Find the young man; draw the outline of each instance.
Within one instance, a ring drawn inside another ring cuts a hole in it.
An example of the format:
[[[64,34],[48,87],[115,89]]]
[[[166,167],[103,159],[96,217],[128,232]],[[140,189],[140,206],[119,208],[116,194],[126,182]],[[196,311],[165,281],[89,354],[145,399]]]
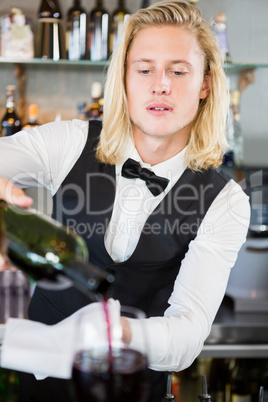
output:
[[[220,51],[214,37],[197,8],[184,1],[158,3],[131,16],[126,24],[122,40],[111,59],[105,89],[103,126],[98,122],[85,123],[77,120],[47,124],[28,133],[22,132],[0,141],[0,175],[13,181],[22,187],[36,185],[48,187],[54,196],[53,216],[82,234],[87,242],[91,262],[114,273],[116,279],[113,296],[123,304],[139,307],[147,313],[146,329],[150,344],[149,363],[156,377],[149,401],[160,402],[165,389],[165,382],[160,380],[162,371],[183,369],[189,366],[199,354],[224,295],[230,271],[234,264],[239,250],[246,238],[249,216],[249,203],[240,186],[218,169],[226,147],[225,124],[228,106],[228,98]],[[73,289],[60,292],[45,291],[37,287],[29,309],[29,318],[47,324],[55,324],[87,304],[88,300]],[[49,379],[27,387],[28,398],[33,388],[42,388],[35,400],[43,400],[41,396],[49,386]],[[126,340],[138,344],[138,334],[132,322],[124,336]],[[50,391],[50,400],[58,400],[59,388]],[[28,205],[29,200],[18,197],[12,202]],[[6,181],[2,180],[1,198],[6,198],[5,189]]]

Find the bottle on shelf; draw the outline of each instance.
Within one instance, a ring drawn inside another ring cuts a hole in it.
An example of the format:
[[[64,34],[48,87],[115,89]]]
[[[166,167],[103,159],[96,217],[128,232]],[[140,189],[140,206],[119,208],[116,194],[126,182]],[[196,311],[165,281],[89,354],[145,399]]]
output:
[[[15,95],[16,87],[13,85],[8,85],[6,88],[6,111],[2,119],[1,123],[1,127],[2,131],[1,136],[8,136],[12,135],[21,130],[21,121],[17,114],[15,109],[16,105],[15,100]]]
[[[88,257],[88,253],[86,245],[83,239],[70,229],[64,227],[57,222],[40,213],[30,209],[26,210],[13,206],[11,206],[0,200],[0,221],[2,236],[5,235],[7,240],[7,254],[13,264],[34,280],[41,286],[50,289],[65,289],[73,285],[82,292],[92,299],[97,300],[106,296],[114,279],[112,275],[101,269],[87,262]],[[2,238],[2,245],[4,241]]]
[[[231,402],[252,402],[250,390],[250,384],[249,371],[247,365],[247,359],[235,358],[237,359],[233,359],[230,369],[231,369]]]
[[[214,358],[211,362],[209,372],[208,382],[210,390],[211,397],[213,402],[231,402],[230,380],[229,365],[229,359],[221,358]]]
[[[58,0],[41,0],[41,2],[38,13],[38,17],[39,19],[43,18],[47,18],[60,19],[61,21],[62,16],[60,8],[58,2]]]
[[[82,101],[79,101],[77,104],[77,119],[85,121],[89,120],[87,119],[86,108],[87,107],[86,102]]]
[[[102,98],[102,83],[97,81],[92,83],[91,90],[91,104],[86,108],[87,116],[89,120],[100,120],[102,111],[101,106],[102,108],[101,102],[100,102]]]
[[[236,166],[242,166],[243,162],[243,138],[241,126],[240,115],[240,91],[238,90],[233,90],[230,95],[231,99],[232,114],[233,122],[232,120],[233,126],[233,146],[234,158],[234,162]]]
[[[107,61],[110,53],[109,48],[110,23],[109,18],[109,14],[103,6],[103,0],[96,0],[96,4],[95,8],[91,11],[89,21],[89,57],[91,61]]]
[[[37,104],[30,104],[28,108],[28,119],[27,123],[23,126],[23,130],[29,130],[32,128],[40,125],[38,121],[38,115],[39,111],[38,106]]]
[[[146,8],[150,6],[150,0],[142,0],[140,8]]]
[[[99,100],[99,116],[102,121],[103,117],[103,113],[104,107],[103,108],[104,102],[104,100],[103,95]]]
[[[51,59],[57,61],[62,58],[66,58],[65,36],[64,31],[61,12],[60,7],[57,0],[42,0],[38,13],[38,28],[37,39],[36,56],[40,58]]]
[[[225,166],[229,167],[233,167],[235,162],[234,161],[234,124],[233,111],[231,97],[230,95],[229,104],[229,110],[227,119],[226,130],[226,135],[228,144],[228,148],[226,152],[223,157],[223,160],[222,164]]]
[[[74,4],[68,11],[67,16],[66,39],[66,44],[67,58],[70,60],[82,60],[86,58],[86,52],[87,30],[87,14],[85,10],[81,5],[80,0],[74,0]]]
[[[229,49],[229,45],[227,35],[227,26],[226,21],[227,21],[225,13],[217,13],[215,17],[215,20],[213,26],[213,30],[215,35],[218,40],[223,56],[225,62],[229,63],[231,62],[231,58]]]
[[[229,167],[235,166],[239,167],[243,165],[243,137],[240,118],[240,95],[241,95],[239,90],[233,90],[230,92],[229,111],[227,123],[227,139],[229,146],[228,150],[224,156],[223,164]]]
[[[112,18],[111,37],[110,35],[111,40],[110,47],[111,52],[113,52],[117,46],[121,38],[124,23],[128,18],[130,15],[130,11],[126,9],[124,0],[119,0],[117,9],[113,12]]]

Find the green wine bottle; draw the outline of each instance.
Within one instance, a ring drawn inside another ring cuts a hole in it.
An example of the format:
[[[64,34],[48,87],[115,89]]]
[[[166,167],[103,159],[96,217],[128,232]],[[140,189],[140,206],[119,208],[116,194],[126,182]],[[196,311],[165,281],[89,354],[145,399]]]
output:
[[[73,285],[94,300],[98,300],[106,296],[114,279],[112,275],[88,262],[88,253],[86,245],[83,239],[68,228],[64,227],[54,220],[31,209],[25,210],[12,205],[8,205],[2,201],[0,203],[0,225],[2,236],[4,231],[7,239],[7,254],[13,264],[38,283],[39,286],[51,289],[64,289]],[[0,239],[2,246],[5,242]]]

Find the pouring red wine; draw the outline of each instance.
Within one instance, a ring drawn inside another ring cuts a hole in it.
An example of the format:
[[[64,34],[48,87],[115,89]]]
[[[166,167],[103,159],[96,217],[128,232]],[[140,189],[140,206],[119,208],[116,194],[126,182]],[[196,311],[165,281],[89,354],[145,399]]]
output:
[[[148,386],[149,378],[147,357],[145,353],[130,347],[122,342],[119,338],[120,329],[115,327],[120,326],[120,322],[113,323],[109,313],[108,302],[104,300],[103,305],[104,318],[103,323],[98,330],[91,328],[90,323],[83,320],[85,345],[75,356],[73,367],[73,381],[78,402],[85,402],[91,400],[95,402],[141,402],[145,401],[148,395]],[[132,319],[144,318],[143,313],[136,309],[121,306],[121,315],[126,316]],[[140,341],[146,343],[145,338]]]

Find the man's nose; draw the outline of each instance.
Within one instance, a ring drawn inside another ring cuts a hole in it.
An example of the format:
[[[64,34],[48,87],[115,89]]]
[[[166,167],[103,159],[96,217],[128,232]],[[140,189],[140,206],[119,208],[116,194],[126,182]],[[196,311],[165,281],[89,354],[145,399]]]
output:
[[[156,73],[155,80],[152,87],[152,92],[155,94],[161,95],[162,94],[168,95],[169,94],[171,89],[170,86],[170,81],[167,76],[165,71],[160,71]]]

